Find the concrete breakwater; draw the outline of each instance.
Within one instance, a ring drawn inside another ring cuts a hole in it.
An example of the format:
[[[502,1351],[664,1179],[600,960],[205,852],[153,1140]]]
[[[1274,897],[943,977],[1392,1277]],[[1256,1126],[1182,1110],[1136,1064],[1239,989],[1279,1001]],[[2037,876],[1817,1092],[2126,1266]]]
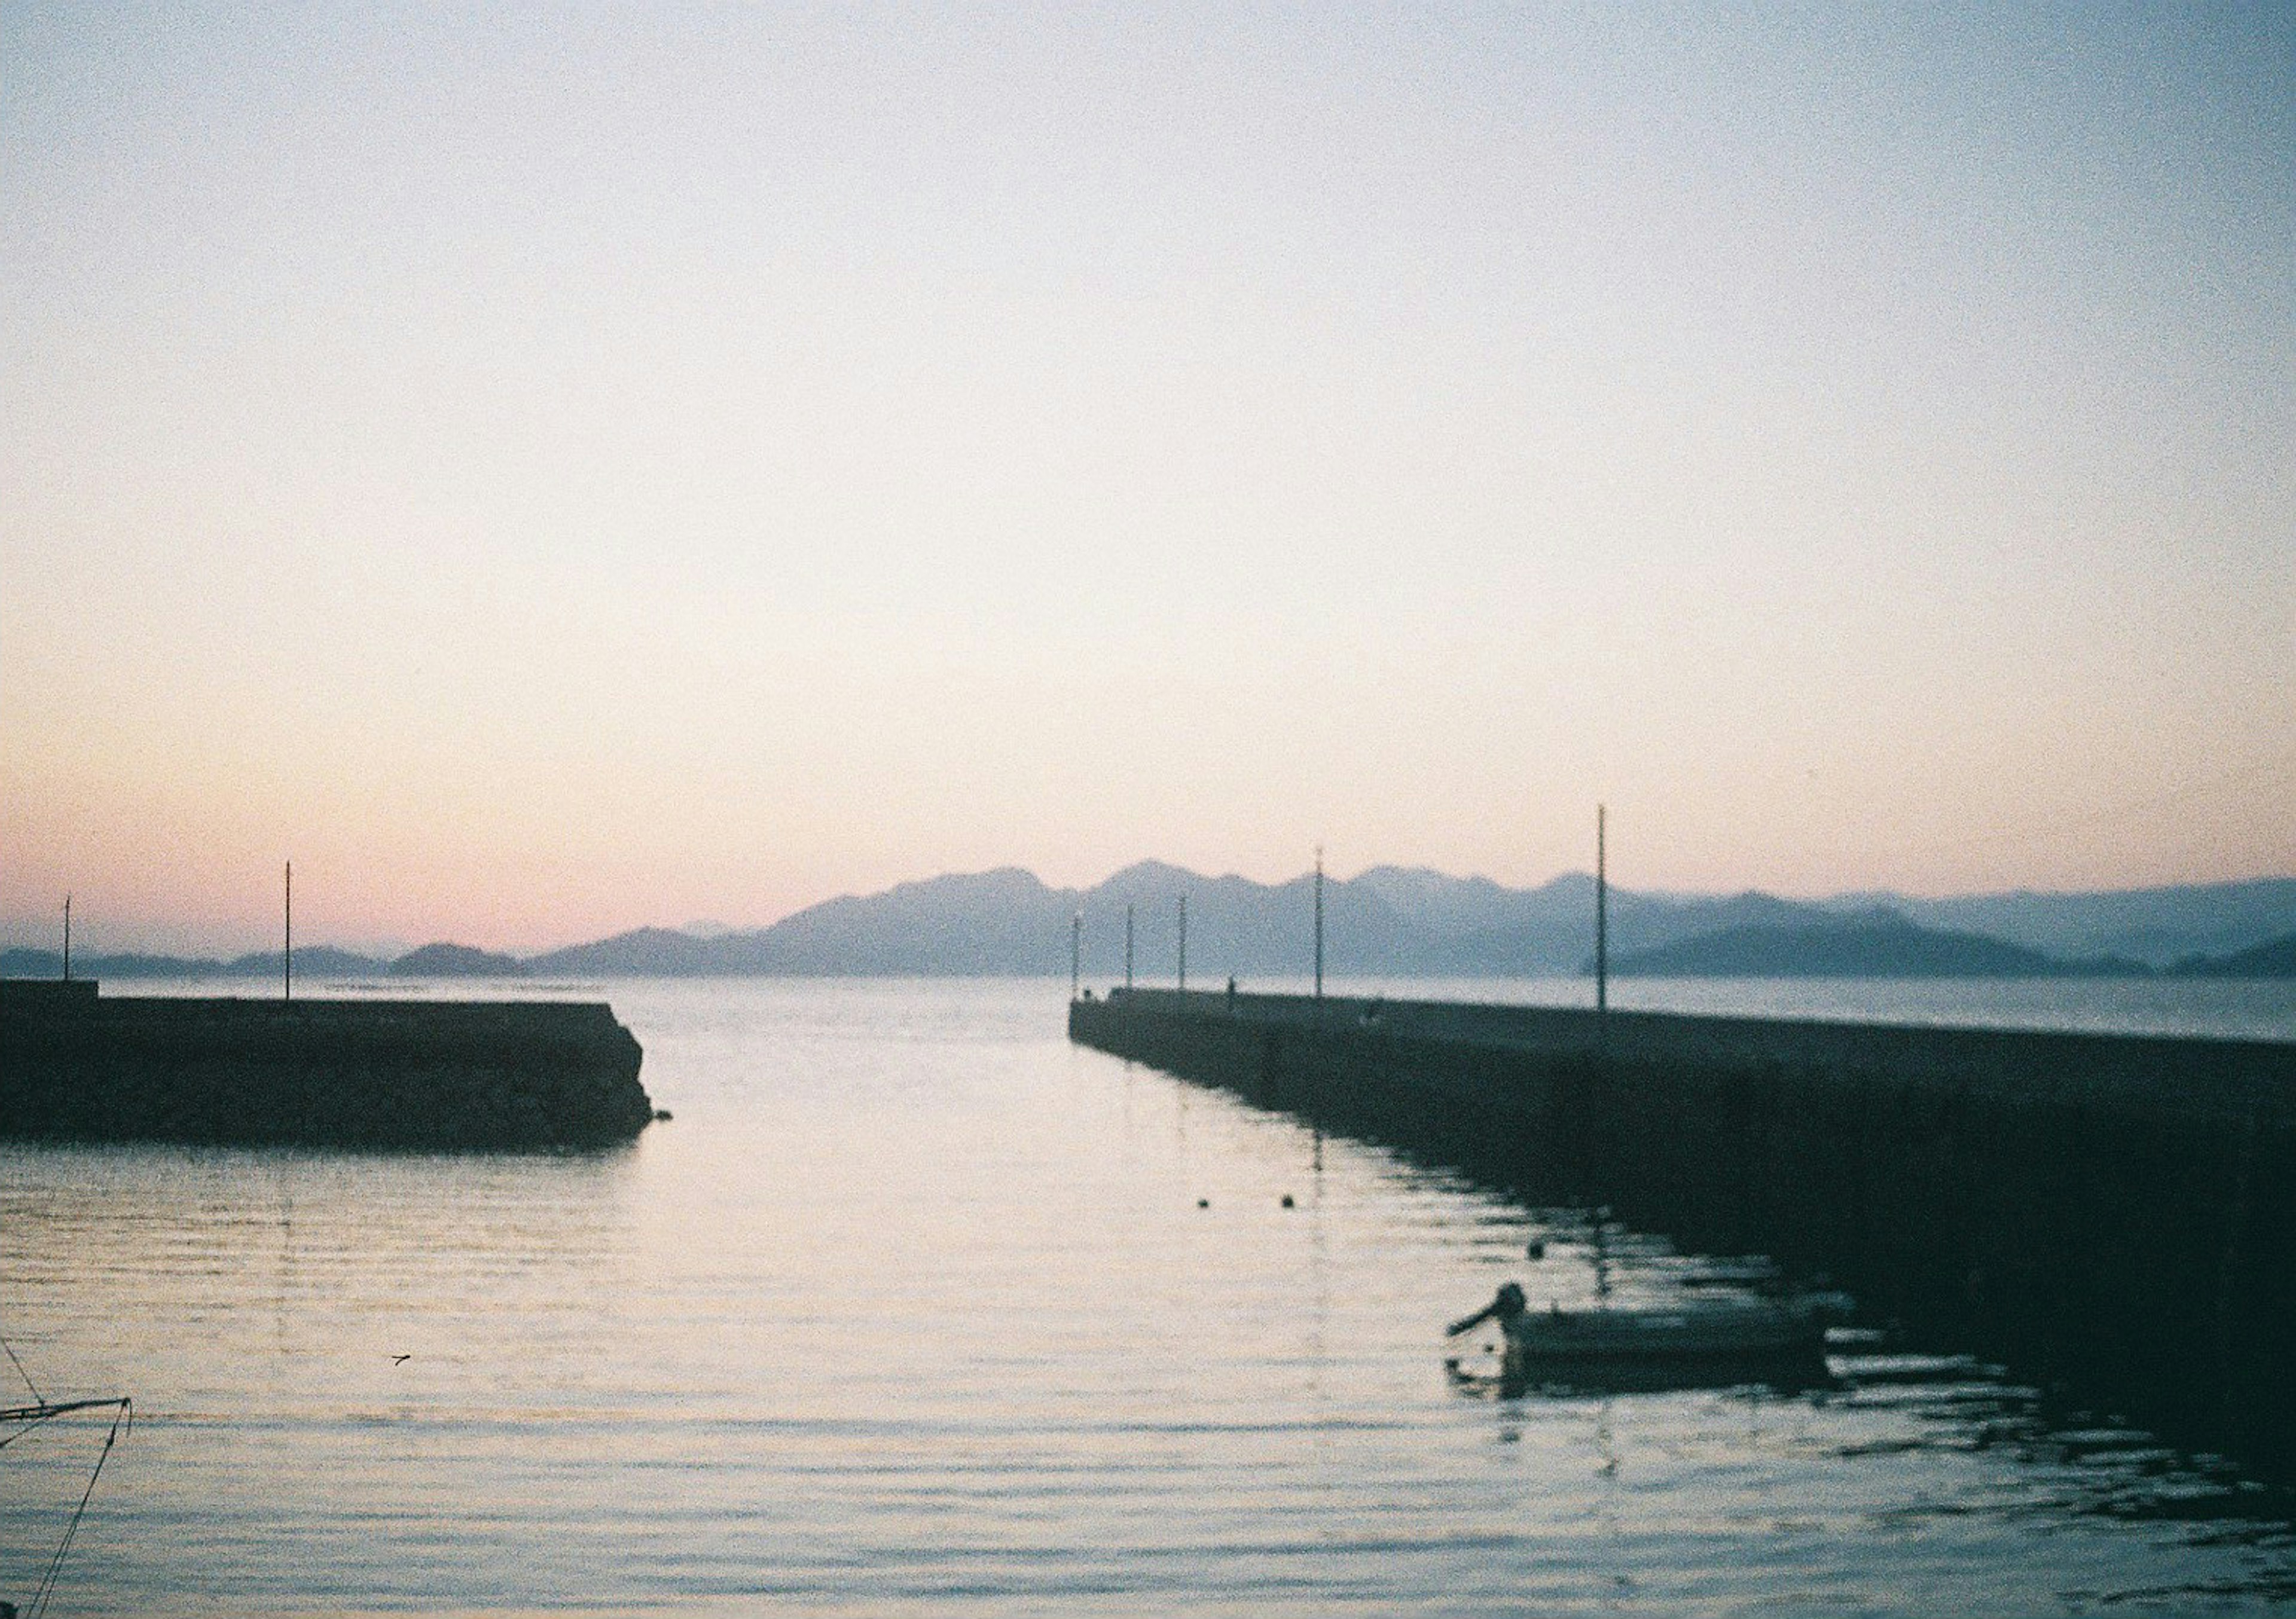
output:
[[[92,983],[11,981],[0,985],[0,1136],[390,1149],[514,1150],[607,1146],[636,1138],[653,1115],[638,1077],[641,1047],[604,1003],[102,997]]]
[[[1070,1006],[1072,1039],[1475,1173],[1540,1203],[1608,1203],[1625,1219],[1705,1252],[1767,1252],[1792,1268],[1827,1271],[1876,1319],[1898,1319],[1915,1340],[1997,1355],[2035,1381],[2129,1410],[2193,1442],[2230,1449],[2285,1478],[2296,1474],[2296,1043],[1857,1025],[1658,1014],[1152,991],[1121,992]]]

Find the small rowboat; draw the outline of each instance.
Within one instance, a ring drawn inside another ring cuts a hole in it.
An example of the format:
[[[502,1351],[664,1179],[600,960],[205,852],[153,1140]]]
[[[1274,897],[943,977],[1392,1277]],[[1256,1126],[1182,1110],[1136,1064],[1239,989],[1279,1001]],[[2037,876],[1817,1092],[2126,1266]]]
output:
[[[1490,1305],[1449,1327],[1455,1337],[1489,1320],[1497,1323],[1504,1333],[1507,1371],[1519,1374],[1535,1366],[1677,1361],[1717,1361],[1772,1360],[1822,1354],[1827,1326],[1846,1317],[1848,1301],[1838,1294],[1819,1294],[1777,1300],[1751,1297],[1699,1297],[1667,1306],[1620,1307],[1605,1303],[1593,1308],[1529,1310],[1521,1288],[1511,1282],[1503,1286]]]

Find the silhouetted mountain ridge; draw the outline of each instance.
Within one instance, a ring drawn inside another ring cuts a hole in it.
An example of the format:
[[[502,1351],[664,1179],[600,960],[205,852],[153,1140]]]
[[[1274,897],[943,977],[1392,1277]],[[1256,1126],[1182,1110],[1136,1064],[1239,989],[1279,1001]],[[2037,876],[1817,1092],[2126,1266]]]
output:
[[[94,978],[215,977],[282,978],[283,959],[280,952],[252,953],[226,960],[142,953],[88,953],[74,952],[74,977]],[[390,963],[382,959],[323,945],[297,948],[294,957],[297,982],[324,977],[369,978],[381,973]],[[13,946],[0,952],[0,977],[55,977],[62,975],[62,960],[59,952]]]
[[[1130,907],[1132,971],[1143,982],[1170,982],[1179,972],[1179,896],[1187,895],[1187,961],[1191,982],[1304,976],[1313,969],[1313,875],[1270,884],[1144,860],[1087,889],[1054,888],[1018,867],[918,879],[873,895],[838,896],[768,927],[704,939],[654,928],[531,959],[535,970],[597,974],[1058,974],[1067,970],[1071,921],[1082,917],[1082,969],[1092,978],[1119,977],[1125,969],[1126,911]],[[1759,958],[1774,972],[1970,973],[2038,976],[2148,971],[2148,964],[2099,950],[2065,956],[1972,930],[1929,928],[1869,895],[1809,903],[1751,890],[1730,895],[1685,895],[1612,888],[1609,902],[1613,962],[1724,935],[1749,966],[1640,969],[1752,971]],[[1592,950],[1593,877],[1568,872],[1530,890],[1417,868],[1375,867],[1349,880],[1325,882],[1326,972],[1331,975],[1510,976],[1584,971]],[[2296,879],[2227,887],[2248,895],[2247,911],[2269,917],[2276,902],[2296,925]],[[2109,895],[2011,896],[2003,904],[2028,902],[2070,914],[2088,907],[2120,921],[2129,913]],[[2188,926],[2197,912],[2182,889],[2160,891]]]
[[[528,966],[517,957],[447,942],[439,942],[419,947],[389,963],[385,970],[390,976],[402,977],[498,977],[524,976]]]
[[[1913,898],[1883,892],[1837,896],[1826,904],[1837,909],[1885,905],[1923,927],[1984,934],[2062,958],[2120,955],[2158,967],[2174,967],[2188,958],[2226,957],[2267,940],[2296,931],[2296,877],[2093,892],[2047,893],[2020,890],[1939,898]]]
[[[2216,977],[2296,977],[2296,932],[2224,955],[2213,957],[2195,956],[2181,960],[2173,969],[2181,974]]]
[[[2146,974],[2152,969],[2124,958],[2062,959],[1980,934],[1923,928],[1887,908],[1867,908],[1819,920],[1735,926],[1611,958],[1614,976],[1727,977],[1875,977],[2126,976]]]
[[[1054,887],[1017,866],[938,876],[814,904],[766,928],[697,934],[652,926],[522,959],[462,945],[431,944],[391,961],[317,946],[296,952],[297,981],[402,976],[544,974],[582,978],[634,976],[1061,975],[1068,969],[1071,921],[1081,915],[1083,969],[1096,980],[1120,977],[1126,967],[1126,911],[1130,907],[1132,971],[1141,982],[1170,982],[1178,973],[1180,896],[1186,895],[1190,982],[1306,976],[1313,968],[1313,876],[1269,884],[1144,860],[1086,889]],[[1718,896],[1611,889],[1611,964],[1623,972],[1977,972],[2009,974],[2161,970],[2210,976],[2276,976],[2296,930],[2296,878],[2093,895],[2006,894],[1933,901],[1859,894],[1811,903],[1752,890]],[[1527,890],[1418,868],[1382,866],[1324,886],[1326,973],[1335,976],[1530,976],[1585,971],[1593,948],[1594,879],[1573,871]],[[277,977],[276,952],[218,961],[168,956],[75,956],[85,977]],[[53,977],[61,964],[52,951],[0,951],[0,973]],[[2223,939],[2208,949],[2149,955],[2107,940]],[[1999,926],[1944,925],[1945,916],[1996,917]]]

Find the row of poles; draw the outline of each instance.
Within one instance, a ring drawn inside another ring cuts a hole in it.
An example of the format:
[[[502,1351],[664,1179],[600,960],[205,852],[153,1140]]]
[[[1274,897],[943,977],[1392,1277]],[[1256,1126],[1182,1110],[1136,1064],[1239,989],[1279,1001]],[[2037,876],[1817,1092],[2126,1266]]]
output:
[[[1607,1013],[1607,917],[1606,807],[1598,803],[1595,886],[1595,964],[1596,1010]],[[1323,847],[1316,846],[1313,881],[1314,924],[1313,982],[1315,1001],[1324,999],[1324,873]],[[1177,895],[1177,989],[1186,990],[1187,896],[1184,891]],[[1128,901],[1125,910],[1124,987],[1128,991],[1134,987],[1136,904]],[[1071,1001],[1078,999],[1081,985],[1081,938],[1084,916],[1080,909],[1071,916]]]
[[[292,1000],[292,867],[290,860],[284,866],[283,912],[283,1000]],[[73,895],[68,892],[64,897],[62,969],[62,979],[68,983],[72,979],[71,941]]]
[[[1324,869],[1322,847],[1317,846],[1314,875],[1314,996],[1320,1002],[1324,992]],[[1185,891],[1177,895],[1177,980],[1179,990],[1186,987],[1187,897]],[[1136,919],[1136,904],[1128,901],[1125,911],[1124,987],[1129,991],[1134,985]],[[1071,1000],[1077,999],[1081,985],[1081,935],[1084,913],[1079,909],[1071,919]]]
[[[1607,1011],[1607,944],[1606,811],[1597,805],[1596,918],[1596,1002],[1598,1012]],[[1317,846],[1313,876],[1314,935],[1313,977],[1315,1000],[1324,999],[1324,870],[1323,847]],[[292,863],[284,862],[283,904],[283,1000],[292,999]],[[1177,988],[1186,988],[1187,898],[1185,891],[1177,896]],[[1125,988],[1134,987],[1136,905],[1128,901],[1126,907]],[[1082,911],[1072,917],[1071,957],[1071,1000],[1080,992]],[[69,982],[71,977],[71,894],[66,893],[63,912],[62,977]]]

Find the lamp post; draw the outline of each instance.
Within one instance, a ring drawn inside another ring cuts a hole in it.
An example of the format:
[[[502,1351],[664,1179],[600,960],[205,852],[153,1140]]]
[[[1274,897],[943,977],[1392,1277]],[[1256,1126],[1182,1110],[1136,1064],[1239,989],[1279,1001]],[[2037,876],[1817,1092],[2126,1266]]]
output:
[[[1604,805],[1598,804],[1597,833],[1597,868],[1595,877],[1595,903],[1596,933],[1595,962],[1598,1017],[1607,1018],[1607,895]]]
[[[1314,887],[1314,997],[1319,1004],[1324,998],[1324,861],[1322,845],[1316,846]]]

